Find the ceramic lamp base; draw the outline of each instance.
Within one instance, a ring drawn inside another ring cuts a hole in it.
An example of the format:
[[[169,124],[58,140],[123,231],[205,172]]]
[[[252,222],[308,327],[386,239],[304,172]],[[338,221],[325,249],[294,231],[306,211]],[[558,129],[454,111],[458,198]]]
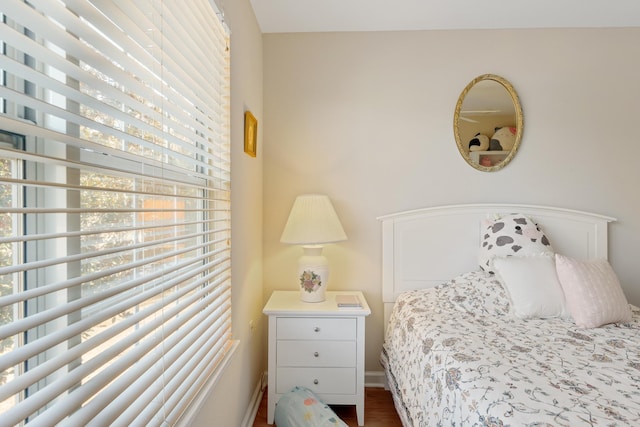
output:
[[[300,287],[300,299],[305,302],[321,302],[325,300],[325,291],[327,286],[329,274],[329,269],[327,260],[322,254],[322,246],[303,246],[304,253],[298,260],[298,283]]]

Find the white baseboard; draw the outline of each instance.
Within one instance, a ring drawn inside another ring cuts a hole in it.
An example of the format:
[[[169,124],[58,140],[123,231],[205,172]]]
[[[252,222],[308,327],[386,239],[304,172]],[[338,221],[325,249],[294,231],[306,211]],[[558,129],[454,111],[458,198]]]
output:
[[[386,384],[386,377],[383,371],[365,371],[365,387],[388,388]]]
[[[243,427],[252,427],[254,423],[267,383],[267,374],[265,371],[260,378],[249,403],[249,406],[246,413],[241,425]]]

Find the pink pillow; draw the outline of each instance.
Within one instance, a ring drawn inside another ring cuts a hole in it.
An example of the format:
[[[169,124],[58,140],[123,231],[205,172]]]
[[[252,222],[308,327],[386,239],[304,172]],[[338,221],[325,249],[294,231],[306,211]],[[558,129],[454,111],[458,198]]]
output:
[[[565,295],[567,307],[577,326],[584,328],[593,328],[612,323],[621,323],[631,321],[632,313],[617,277],[608,261],[604,259],[582,260],[576,260],[556,253],[556,267],[559,279]]]

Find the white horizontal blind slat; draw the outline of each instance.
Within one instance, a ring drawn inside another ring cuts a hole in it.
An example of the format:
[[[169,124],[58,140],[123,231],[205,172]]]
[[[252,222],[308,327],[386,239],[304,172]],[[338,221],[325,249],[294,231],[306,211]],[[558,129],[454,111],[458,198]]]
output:
[[[67,232],[44,234],[39,234],[27,236],[23,236],[22,238],[10,237],[12,236],[0,238],[0,243],[12,243],[25,241],[40,240],[74,237],[109,233],[110,232],[123,232],[132,230],[141,231],[145,230],[150,231],[154,229],[162,228],[167,226],[161,225],[156,225],[154,226],[146,226],[122,228],[100,228],[89,231],[82,232],[78,231],[74,232]],[[179,224],[183,226],[196,225],[213,225],[217,220],[206,220],[208,221],[190,222],[182,222]],[[25,210],[12,210],[12,212],[29,213]],[[3,299],[0,296],[0,301]],[[144,212],[150,212],[149,210]],[[0,306],[2,305],[1,301]]]
[[[0,356],[0,369],[4,370],[13,365],[25,361],[29,358],[106,320],[129,308],[140,304],[188,279],[195,274],[211,269],[214,265],[207,265],[190,271],[190,273],[168,278],[160,285],[126,298],[123,302],[100,308],[97,314],[89,316],[80,321],[37,340],[33,341],[10,353]],[[48,310],[43,311],[11,324],[3,326],[1,338],[17,334],[61,317],[83,308],[106,301],[110,296],[117,296],[134,289],[134,285],[139,285],[141,281],[131,283],[126,283],[117,287],[104,295],[83,298]],[[213,280],[227,271],[225,266],[222,270],[218,269],[213,270],[214,274],[204,276],[209,280]],[[175,292],[173,296],[165,299],[164,303],[174,302],[185,290],[192,290],[189,286],[179,292]],[[128,319],[142,319],[144,310]],[[194,286],[199,286],[203,284],[204,280],[195,281]],[[228,259],[222,259],[218,262],[223,265]]]
[[[48,61],[52,63],[59,69],[65,73],[78,79],[81,79],[98,92],[105,94],[122,105],[129,105],[133,110],[140,111],[146,115],[157,120],[160,116],[150,108],[130,97],[121,91],[115,89],[84,70],[80,69],[77,65],[57,56],[49,56]],[[47,53],[46,49],[29,38],[12,30],[7,30],[6,26],[0,25],[0,37],[17,44],[23,49],[31,55],[35,55]],[[8,71],[19,67],[24,74],[25,67],[20,65],[14,65],[14,61],[10,59],[6,61]],[[30,76],[37,76],[41,74],[34,70],[30,70],[25,73]],[[74,97],[83,97],[84,100],[89,98],[85,95],[79,93]],[[49,81],[55,81],[46,77],[41,77],[38,79],[46,79]],[[110,108],[107,104],[99,103],[106,108]],[[61,83],[56,82],[56,86],[61,88]],[[207,152],[201,152],[202,155],[207,155]],[[3,128],[11,129],[5,125]],[[151,91],[148,95],[154,95]],[[113,109],[108,110],[113,113]],[[145,124],[140,124],[140,126],[145,126]],[[15,130],[20,133],[19,129]]]
[[[169,347],[184,343],[191,344],[189,337],[183,334],[180,338],[170,334],[183,323],[183,319],[174,316],[173,320],[164,323],[163,330],[157,332],[110,364],[107,368],[94,377],[85,384],[74,390],[70,397],[65,403],[66,409],[61,405],[57,408],[53,408],[45,412],[47,420],[54,419],[58,421],[75,407],[74,401],[78,403],[86,401],[87,396],[92,396],[100,390],[99,394],[72,415],[69,419],[69,425],[85,425],[121,393],[133,384],[139,393],[145,386],[144,381],[145,373],[156,377],[161,376],[164,370],[162,364],[157,363],[167,351],[160,345],[164,343]],[[203,331],[197,325],[209,326],[214,321],[206,316],[207,312],[202,310],[214,298],[210,294],[192,307],[187,307],[182,313],[188,321],[184,323],[185,329]],[[135,377],[131,375],[121,375],[127,368],[134,364],[141,375]],[[121,410],[130,404],[126,401],[117,406],[116,410]],[[201,316],[192,317],[196,312],[201,312]]]
[[[229,340],[223,337],[231,335],[231,322],[219,318],[212,327],[208,328],[205,334],[198,338],[198,342],[189,348],[189,353],[185,353],[183,358],[171,364],[169,371],[171,379],[163,386],[162,379],[157,379],[153,385],[137,399],[131,395],[131,401],[135,400],[128,409],[114,420],[114,425],[128,426],[133,424],[140,425],[149,425],[152,419],[164,420],[171,425],[175,424],[178,418],[185,409],[184,404],[190,390],[186,387],[200,389],[202,379],[207,377],[205,373],[210,372],[212,366],[219,362],[224,355],[223,346],[229,346]],[[165,397],[169,403],[166,407],[174,408],[170,413],[165,413],[163,404]],[[203,350],[215,346],[220,351],[212,352]],[[188,360],[181,365],[183,359]],[[157,392],[154,399],[153,392]],[[108,407],[103,411],[109,411]]]
[[[132,267],[145,265],[148,261],[142,261],[136,264],[128,264],[123,267],[119,267],[105,270],[73,279],[51,284],[21,292],[20,294],[16,294],[0,297],[0,307],[2,307],[57,291],[70,288],[89,281],[99,279],[110,275],[114,273],[121,272]],[[177,264],[176,268],[182,268],[205,259],[204,255],[203,257],[193,258],[186,263]],[[156,278],[160,275],[165,276],[167,272],[159,272],[146,278]],[[130,285],[141,282],[138,280],[123,283]],[[0,331],[9,330],[7,326],[1,326]],[[225,228],[216,232],[223,233],[229,232]],[[210,253],[214,255],[220,253],[220,250]],[[109,294],[105,294],[103,298],[109,297]],[[224,258],[219,258],[218,262],[224,260]],[[1,331],[0,338],[4,335]],[[156,259],[161,259],[161,256]]]
[[[123,165],[119,167],[100,167],[98,163],[79,162],[13,150],[3,150],[0,146],[0,157],[24,161],[31,161],[46,165],[70,167],[78,168],[88,172],[98,172],[124,178],[136,179],[159,180],[153,172],[158,170],[158,165],[149,161],[141,162],[122,156],[114,156],[114,162],[119,162],[136,168],[127,168]],[[224,177],[228,176],[227,170],[214,167],[195,173],[189,172],[188,176],[184,176],[185,170],[161,168],[162,172],[165,176],[160,182],[170,179],[173,184],[192,190],[211,190],[205,184],[212,174]],[[125,190],[112,187],[96,187],[76,185],[69,183],[60,183],[41,180],[18,179],[9,177],[1,177],[0,182],[53,188],[119,192],[125,192]],[[133,190],[127,190],[126,193],[153,195],[161,196],[166,194],[151,191]],[[104,162],[104,156],[112,156],[104,148],[99,155]],[[189,198],[195,197],[185,194],[178,194],[174,197]],[[90,151],[95,155],[95,149],[83,149],[83,151]],[[73,138],[66,141],[73,146]],[[45,133],[34,135],[46,137]],[[2,125],[2,117],[0,117],[0,128]],[[53,133],[47,132],[50,137]],[[224,179],[219,182],[227,181]]]
[[[104,352],[103,356],[110,354],[113,356],[118,355],[127,347],[138,342],[146,334],[157,327],[162,323],[151,323],[142,328],[138,328],[135,333],[109,347],[108,352]],[[228,287],[229,276],[220,276],[220,274],[229,268],[225,266],[225,270],[218,271],[206,278],[213,285],[217,282],[225,286],[216,286],[211,289],[203,289],[183,301],[186,306],[201,299],[204,295],[224,292]],[[164,301],[162,304],[150,307],[127,320],[127,322],[120,325],[112,331],[105,331],[107,335],[99,338],[103,340],[110,337],[109,334],[119,333],[119,329],[135,324],[143,318],[156,311],[162,309],[167,303],[172,302],[192,289],[188,288],[183,290],[180,294],[176,294],[170,301]],[[14,413],[18,413],[18,419],[29,414],[28,408],[38,407],[44,403],[41,399],[47,399],[46,395],[35,395],[38,397],[31,397],[22,405],[14,408],[12,412],[4,414],[8,420]],[[67,387],[71,386],[84,376],[82,374],[96,365],[89,363],[67,375],[62,383],[54,385],[58,386],[55,390],[59,392]],[[181,309],[175,304],[167,314],[168,316],[175,315]],[[120,311],[120,307],[115,307],[111,310],[115,312]],[[64,354],[68,358],[75,353]],[[57,362],[59,367],[60,361],[53,360],[52,364]],[[53,393],[53,388],[49,388],[50,394]],[[202,286],[201,281],[195,285]],[[102,313],[109,316],[112,313]],[[76,351],[76,349],[71,349],[71,352]],[[215,320],[214,317],[208,320]],[[87,318],[87,323],[91,320]],[[81,326],[80,330],[85,329]],[[96,345],[95,341],[91,344]],[[214,282],[211,281],[217,277]]]
[[[130,116],[118,109],[117,109],[86,94],[78,92],[77,89],[71,87],[31,68],[15,61],[9,60],[2,65],[4,69],[15,74],[21,75],[25,78],[37,84],[48,87],[72,100],[79,102],[93,109],[99,110],[110,115],[115,118],[125,121],[129,120]],[[139,127],[149,132],[154,132],[153,127],[149,124],[138,122]],[[159,115],[146,107],[143,107],[143,111],[151,117],[159,119]],[[174,138],[172,143],[188,146],[179,139]],[[119,92],[109,88],[107,92],[110,95],[117,95]],[[22,40],[27,44],[32,44],[27,37]],[[199,126],[198,122],[194,122],[193,125]]]
[[[177,239],[173,238],[157,240],[150,243],[141,243],[129,246],[125,248],[115,248],[107,250],[103,250],[98,252],[88,252],[80,254],[29,263],[25,263],[20,266],[13,266],[0,269],[0,274],[8,274],[21,271],[26,271],[46,267],[54,266],[60,264],[64,264],[75,261],[81,261],[93,257],[108,255],[121,252],[150,247],[160,244],[175,242],[196,237],[207,236],[211,237],[209,232],[204,234],[186,234]],[[180,251],[166,252],[158,258],[165,258],[171,256],[176,256],[208,245],[210,243],[203,243],[197,246],[189,246],[182,248]],[[143,262],[144,265],[149,262]]]
[[[154,28],[156,24],[147,20],[144,14],[139,11],[132,2],[128,1],[124,12],[114,6],[113,2],[96,2],[93,6],[101,8],[104,15],[100,14],[84,0],[65,2],[72,12],[56,7],[48,0],[33,0],[39,7],[51,14],[66,27],[73,28],[74,33],[100,51],[108,51],[112,60],[119,65],[118,69],[112,69],[111,72],[138,75],[136,80],[126,77],[120,76],[118,80],[124,80],[139,93],[150,89],[143,82],[158,80],[158,75],[153,72],[159,69],[160,58],[156,56],[162,47],[154,46],[149,52],[141,47],[147,47],[155,41],[148,34],[160,33],[161,29]],[[137,20],[142,21],[146,24],[143,31],[133,31]],[[178,94],[192,92],[192,87],[183,86]],[[109,42],[92,29],[111,36]],[[181,86],[185,84],[176,79],[168,82],[172,86],[177,84]],[[172,69],[184,74],[181,67],[174,63]],[[85,24],[85,19],[91,22],[91,27]],[[189,108],[188,104],[181,104],[185,110]],[[61,37],[59,43],[69,42]],[[166,61],[171,59],[163,55],[162,60]],[[110,49],[114,43],[118,46],[114,49]],[[94,65],[105,66],[103,62]],[[114,25],[113,21],[118,21],[118,26]]]
[[[79,46],[75,54],[80,55],[86,58],[92,52],[87,47],[78,43],[74,38],[70,38],[67,34],[60,30],[56,33],[64,34],[55,42],[65,45],[74,44]],[[18,35],[15,37],[21,37],[20,44],[21,48],[30,50],[28,52],[33,54],[42,53],[42,47],[23,35]],[[107,69],[119,76],[125,72],[109,62],[101,61],[96,61],[91,65],[102,70]],[[154,93],[146,86],[138,84],[139,80],[130,78],[127,73],[122,76],[126,78],[126,84],[133,87],[139,91],[145,91],[147,96],[153,96]],[[69,67],[78,68],[76,64],[71,64],[67,61],[61,64],[59,56],[49,55],[48,59],[51,61],[57,61],[56,66],[61,67],[63,71],[68,73],[70,71]],[[210,124],[205,116],[189,123],[189,125],[199,127],[198,133],[200,135],[207,130],[199,125],[202,121],[204,125]],[[102,84],[101,86],[103,91],[110,96],[118,93],[119,91],[112,88],[111,86]],[[151,110],[143,107],[143,112],[150,115],[151,119],[158,120],[158,115]],[[189,104],[185,104],[179,109],[172,109],[172,116],[192,106]],[[75,77],[82,79],[84,81],[91,77],[83,70],[81,75],[75,74]],[[127,66],[137,66],[139,62],[135,61],[132,64],[126,63]],[[91,78],[91,85],[98,83],[95,78]],[[117,60],[131,58],[127,54]],[[180,144],[180,140],[174,138],[172,142]],[[137,126],[146,127],[145,123],[140,122]],[[45,1],[43,4],[50,5],[52,2]],[[134,105],[134,109],[139,108],[141,104]],[[175,102],[179,98],[174,97],[171,102]],[[84,22],[74,17],[78,23]],[[3,34],[7,37],[11,36],[11,33]],[[171,106],[168,102],[163,107]],[[66,11],[64,15],[70,15]],[[118,100],[122,102],[121,96]],[[52,39],[53,35],[49,34]],[[142,67],[141,70],[146,71]]]
[[[138,144],[143,147],[150,149],[156,149],[153,145],[143,139],[134,137],[127,133],[102,124],[98,124],[91,120],[78,115],[70,111],[24,95],[16,91],[0,86],[0,97],[13,99],[28,107],[59,118],[78,125],[95,129],[103,133],[118,137],[127,141]],[[153,131],[149,126],[144,123],[138,123],[138,128],[149,131]],[[173,152],[177,159],[181,159],[185,157],[184,153],[178,152]],[[194,150],[199,154],[206,158],[210,157],[207,153],[200,150]],[[175,138],[169,136],[168,139],[172,142],[182,146]]]
[[[170,424],[174,425],[182,414],[187,408],[190,401],[188,397],[192,388],[199,390],[203,387],[205,381],[212,372],[216,365],[221,362],[224,355],[224,351],[212,352],[207,352],[203,350],[213,345],[218,346],[223,344],[228,347],[230,343],[231,333],[230,322],[227,329],[219,328],[214,335],[208,337],[207,342],[202,344],[198,353],[191,358],[189,363],[183,366],[179,375],[175,375],[172,381],[164,387],[164,392],[166,399],[166,405],[156,411],[155,419],[159,421],[163,419]],[[150,407],[142,412],[141,416],[152,411],[154,407]],[[168,415],[163,412],[165,408],[172,408]],[[226,335],[228,339],[223,338]]]
[[[3,415],[8,420],[14,419],[18,420],[26,416],[34,409],[47,403],[51,397],[74,385],[84,376],[99,366],[112,362],[108,367],[79,388],[75,388],[72,394],[61,403],[44,412],[44,416],[38,417],[31,421],[35,425],[49,425],[59,422],[88,398],[93,396],[115,378],[122,374],[127,367],[142,360],[157,360],[163,352],[155,349],[162,341],[162,333],[153,331],[163,323],[160,318],[111,346],[94,359],[82,365],[77,372],[73,371],[65,376],[65,378],[46,387],[41,393],[33,395]],[[209,294],[205,299],[201,299],[196,308],[201,307],[222,293],[221,292]],[[103,402],[105,406],[112,396],[99,396],[93,400],[95,408],[97,402]],[[136,382],[138,377],[128,376],[122,382]],[[188,305],[183,309],[178,309],[182,312],[197,311]],[[75,420],[73,425],[82,425],[88,422],[89,417],[79,424]],[[200,311],[203,319],[208,312]],[[216,318],[206,319],[212,323]],[[228,311],[223,318],[228,319]],[[179,325],[174,321],[174,328]],[[81,413],[86,414],[88,409]],[[82,415],[74,415],[78,418]],[[125,352],[128,347],[132,348]]]
[[[124,271],[133,267],[143,266],[150,261],[163,259],[162,255],[157,257],[148,259],[134,263],[130,263],[123,266],[110,269],[103,270],[77,278],[67,280],[24,291],[16,295],[9,295],[0,297],[0,307],[23,301],[57,291],[70,288],[80,284],[108,276],[112,274]],[[205,256],[190,259],[185,263],[176,264],[176,270],[205,259]],[[148,278],[156,278],[160,275],[165,276],[167,272],[161,271],[148,276]],[[222,228],[215,233],[228,233],[228,229]],[[220,254],[221,250],[211,252],[212,255]],[[132,284],[140,282],[138,280],[127,282],[123,282]],[[213,242],[222,243],[221,239]],[[4,330],[5,326],[1,326],[0,331]],[[218,257],[218,261],[225,259]],[[106,292],[105,297],[110,296]],[[13,270],[13,268],[9,268],[6,270]],[[201,245],[200,248],[207,245]]]
[[[186,4],[161,0],[5,0],[0,12],[6,18],[0,22],[0,70],[8,77],[0,81],[0,131],[18,135],[0,146],[0,253],[8,255],[0,260],[0,372],[7,379],[0,387],[0,418],[3,423],[45,425],[104,424],[106,418],[120,425],[174,423],[231,347],[229,76],[229,34],[209,0],[192,0]]]
[[[206,345],[207,338],[217,334],[221,336],[230,329],[230,317],[217,317],[212,314],[219,309],[231,305],[228,297],[223,306],[210,305],[206,311],[186,322],[183,327],[190,330],[182,340],[189,344],[186,350],[175,347],[163,353],[161,358],[159,353],[149,358],[148,364],[154,364],[155,370],[148,370],[139,378],[135,382],[135,387],[126,387],[130,380],[122,376],[109,387],[113,388],[113,400],[93,401],[68,420],[72,423],[84,423],[95,417],[97,425],[113,422],[121,414],[119,409],[128,405],[129,417],[137,417],[157,396],[162,401],[164,394],[170,395],[171,390],[168,386],[172,378],[177,378],[179,382],[183,382],[190,370],[178,375],[185,366],[193,368],[197,361],[194,358],[199,349],[212,347]],[[82,411],[92,413],[91,417],[85,418]],[[210,344],[222,343],[217,340]]]
[[[0,399],[4,399],[10,395],[17,392],[21,389],[44,378],[48,372],[56,370],[69,363],[89,350],[103,344],[120,333],[160,310],[168,302],[172,302],[185,295],[203,283],[199,282],[189,287],[183,288],[168,301],[154,304],[150,306],[121,322],[103,331],[86,341],[70,349],[57,357],[51,359],[5,385],[1,391]],[[223,276],[219,274],[215,279],[211,281],[211,290],[201,290],[194,294],[198,298],[219,288],[226,289],[225,283],[229,278],[228,274]],[[81,369],[92,369],[88,363],[79,368],[65,378],[70,381],[71,386],[78,380],[82,379]],[[109,318],[115,313],[122,311],[122,302],[119,307],[109,307],[101,312],[99,316]],[[139,329],[128,337],[134,343],[144,335],[144,329]],[[125,341],[121,340],[108,350],[117,352],[125,347]],[[194,297],[190,297],[187,302],[191,302]]]

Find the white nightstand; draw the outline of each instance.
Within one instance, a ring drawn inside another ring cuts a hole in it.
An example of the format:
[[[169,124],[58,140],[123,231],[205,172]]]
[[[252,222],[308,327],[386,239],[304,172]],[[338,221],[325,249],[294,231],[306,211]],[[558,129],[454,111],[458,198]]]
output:
[[[370,314],[370,309],[362,293],[354,291],[326,292],[326,301],[317,303],[307,303],[300,301],[300,291],[274,291],[263,310],[269,317],[268,373],[268,404],[267,423],[273,424],[276,403],[283,394],[291,390],[295,386],[302,386],[314,391],[326,404],[352,404],[356,406],[358,425],[364,425],[364,371],[365,317]],[[362,308],[338,308],[335,298],[339,294],[357,295],[362,304]]]

